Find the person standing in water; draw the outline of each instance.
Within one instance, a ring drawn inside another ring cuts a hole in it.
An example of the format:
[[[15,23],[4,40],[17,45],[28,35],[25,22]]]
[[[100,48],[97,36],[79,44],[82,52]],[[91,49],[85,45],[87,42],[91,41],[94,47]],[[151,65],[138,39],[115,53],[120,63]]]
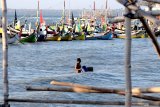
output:
[[[77,58],[77,62],[75,66],[75,69],[77,73],[81,73],[82,69],[81,71],[81,59],[79,58]]]

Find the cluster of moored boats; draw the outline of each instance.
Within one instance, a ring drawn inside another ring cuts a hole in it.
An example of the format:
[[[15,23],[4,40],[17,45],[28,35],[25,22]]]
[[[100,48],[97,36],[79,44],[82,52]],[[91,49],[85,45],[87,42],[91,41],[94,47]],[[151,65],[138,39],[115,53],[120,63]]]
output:
[[[43,20],[44,19],[40,18],[40,22],[37,23],[35,27],[35,29],[31,29],[31,24],[28,24],[26,23],[22,25],[21,26],[20,21],[18,21],[16,17],[12,25],[8,25],[7,29],[8,39],[8,43],[10,44],[19,42],[21,43],[28,42],[32,43],[36,42],[49,41],[63,41],[82,40],[111,40],[114,38],[126,38],[125,32],[125,28],[119,28],[112,25],[102,24],[104,25],[97,25],[94,20],[90,20],[82,19],[78,18],[76,21],[73,17],[71,21],[73,23],[69,24],[65,24],[63,23],[52,25],[46,25]],[[131,34],[132,38],[144,38],[148,37],[145,30],[143,29],[133,29]],[[0,28],[0,35],[2,35],[2,28]],[[157,37],[160,33],[158,32],[156,32]]]
[[[116,29],[115,28],[114,33],[111,29],[109,30],[103,30],[100,26],[96,27],[94,27],[94,30],[90,30],[86,27],[85,26],[82,30],[83,26],[80,27],[81,30],[75,30],[78,29],[78,26],[73,27],[66,25],[59,26],[57,25],[47,26],[43,25],[39,25],[36,29],[37,30],[32,29],[30,30],[26,30],[22,25],[19,29],[15,29],[16,27],[9,26],[7,31],[8,35],[8,43],[10,44],[20,42],[22,43],[26,42],[35,43],[33,42],[51,41],[64,41],[81,40],[111,40],[114,38],[126,38],[126,36],[124,30]],[[132,31],[132,38],[144,38],[148,37],[148,36],[145,31],[145,30],[136,30]],[[0,34],[2,30],[0,28]]]

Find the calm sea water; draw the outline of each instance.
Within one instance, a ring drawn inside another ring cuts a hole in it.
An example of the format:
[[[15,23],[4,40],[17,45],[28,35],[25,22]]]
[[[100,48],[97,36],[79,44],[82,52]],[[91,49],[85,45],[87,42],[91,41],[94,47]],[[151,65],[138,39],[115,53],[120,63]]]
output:
[[[9,45],[9,70],[8,68],[9,76],[9,84],[10,97],[26,98],[39,99],[60,99],[87,100],[114,101],[124,101],[124,97],[122,96],[107,94],[89,94],[53,92],[29,92],[25,90],[25,87],[29,85],[34,86],[41,86],[54,87],[48,83],[53,80],[78,83],[86,85],[102,87],[111,88],[125,88],[124,60],[125,40],[121,39],[113,39],[115,40],[103,41],[80,41],[58,42],[43,42],[31,44],[32,43]],[[152,45],[151,41],[147,38],[148,39],[133,39],[132,54],[132,87],[151,87],[160,85],[160,68],[160,60]],[[76,57],[80,57],[82,60],[82,65],[90,66],[94,66],[94,72],[90,73],[83,73],[77,74],[74,70],[74,66],[76,62]],[[63,105],[41,104],[14,104],[11,106],[20,107],[58,107],[64,106],[69,107],[71,106],[76,107],[80,107],[83,105]],[[2,99],[2,77],[0,80],[0,95]],[[2,51],[0,51],[0,64],[2,64]],[[0,69],[0,75],[2,75],[2,69]],[[158,38],[158,39],[160,43],[160,38]]]

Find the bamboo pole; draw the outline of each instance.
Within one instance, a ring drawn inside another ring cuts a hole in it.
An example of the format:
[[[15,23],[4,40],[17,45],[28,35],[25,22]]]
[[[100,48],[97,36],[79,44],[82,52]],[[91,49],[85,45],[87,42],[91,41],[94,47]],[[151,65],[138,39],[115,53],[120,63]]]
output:
[[[123,17],[117,17],[111,18],[113,19],[109,21],[109,23],[113,23],[124,22],[125,21],[125,17],[121,16]],[[160,11],[147,11],[146,13],[151,15],[154,16],[159,16],[160,15]],[[138,17],[135,16],[133,19],[139,18],[141,17],[137,15]],[[156,22],[155,19],[154,22]],[[156,18],[156,20],[157,20],[157,19]]]
[[[119,101],[114,102],[112,101],[90,101],[74,100],[46,100],[30,99],[23,99],[13,98],[9,98],[8,101],[11,102],[27,103],[50,103],[54,104],[52,103],[59,104],[77,104],[92,105],[123,105],[126,103]],[[155,102],[149,101],[146,101],[142,102],[132,102],[132,105],[135,106],[147,106],[145,105],[152,106],[160,106],[160,102],[159,101]]]
[[[127,107],[131,107],[131,103],[132,99],[131,97],[132,95],[131,88],[132,90],[131,75],[131,19],[127,17],[125,17],[125,24],[126,32],[125,30],[126,38],[126,43],[125,47],[126,45],[125,56],[125,79],[126,83],[125,94],[125,106]],[[129,12],[128,8],[125,8],[125,12],[127,15],[130,11]]]
[[[143,0],[149,2],[156,3],[160,4],[160,1],[158,0]]]
[[[8,105],[9,87],[8,89],[8,50],[7,35],[7,7],[6,0],[1,0],[2,12],[2,47],[3,57],[2,61],[3,75],[3,91],[4,97],[3,102],[4,100],[4,106],[7,107]]]
[[[115,89],[116,90],[112,89],[114,90],[111,89],[101,88],[89,86],[78,84],[67,82],[61,82],[55,81],[51,81],[50,84],[54,85],[65,86],[74,87],[87,89],[91,90],[95,90],[103,92],[113,93],[117,93],[120,92],[124,93],[123,90],[119,90]]]
[[[28,86],[27,85],[26,90],[31,91],[52,91],[67,92],[71,92],[86,93],[112,93],[114,94],[115,92],[119,92],[123,93],[124,91],[123,89],[123,91],[120,89],[103,89],[103,91],[96,90],[92,90],[87,88],[86,90],[86,88],[82,88],[76,87],[66,88],[66,87],[64,88],[60,87],[62,88],[52,87],[38,87]],[[132,90],[132,94],[139,95],[143,93],[160,93],[160,87],[153,87],[149,88],[133,88]],[[108,91],[109,90],[111,91]]]
[[[89,101],[75,100],[44,100],[30,99],[21,99],[13,98],[9,98],[8,101],[11,102],[15,102],[28,103],[26,102],[31,103],[50,103],[54,104],[52,103],[59,104],[77,104],[92,105],[123,105],[126,103],[119,101],[114,102],[112,101]],[[133,102],[132,105],[135,106],[143,106],[147,105],[158,106],[160,105],[160,102],[149,102],[145,101],[147,102]]]
[[[101,88],[88,86],[77,84],[65,82],[52,81],[51,84],[54,85],[64,86],[68,86],[76,88],[82,88],[90,90],[100,91],[97,93],[101,92],[99,93],[112,93],[120,95],[126,95],[124,91],[119,89],[113,89]],[[130,96],[137,98],[148,100],[155,101],[160,101],[160,98],[156,97],[149,96],[143,95],[139,93],[134,93]]]
[[[140,93],[138,94],[145,93],[160,93],[160,87],[152,87],[150,88],[134,88],[132,89],[132,93],[138,93],[136,94]]]
[[[28,86],[27,85],[26,90],[31,91],[53,91],[66,92],[71,92],[84,93],[102,93],[99,91],[93,90],[81,88],[76,87],[68,88],[60,88],[46,87],[36,87]]]
[[[110,102],[104,101],[87,101],[73,100],[43,100],[29,99],[23,99],[11,98],[7,100],[10,102],[19,102],[26,103],[24,102],[35,103],[49,103],[64,104],[81,104],[88,105],[86,104],[95,105],[124,105],[124,102],[112,102],[108,101]]]

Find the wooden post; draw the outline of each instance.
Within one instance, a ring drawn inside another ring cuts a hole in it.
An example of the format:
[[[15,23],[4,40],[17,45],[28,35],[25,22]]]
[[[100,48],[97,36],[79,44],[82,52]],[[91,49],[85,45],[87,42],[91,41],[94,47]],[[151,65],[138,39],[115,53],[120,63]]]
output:
[[[2,48],[3,56],[2,61],[3,77],[3,83],[4,83],[3,90],[4,92],[3,91],[4,97],[4,107],[8,107],[8,98],[9,94],[8,83],[8,50],[7,35],[7,9],[6,0],[1,0],[2,12]]]
[[[132,89],[131,78],[131,19],[127,17],[125,17],[125,24],[126,32],[125,30],[126,34],[126,43],[125,47],[126,46],[125,61],[125,79],[126,83],[125,96],[126,97],[125,100],[125,106],[127,107],[131,107],[131,100],[132,96],[131,98],[132,94],[131,89]],[[127,15],[129,11],[128,8],[125,8],[125,12]]]

